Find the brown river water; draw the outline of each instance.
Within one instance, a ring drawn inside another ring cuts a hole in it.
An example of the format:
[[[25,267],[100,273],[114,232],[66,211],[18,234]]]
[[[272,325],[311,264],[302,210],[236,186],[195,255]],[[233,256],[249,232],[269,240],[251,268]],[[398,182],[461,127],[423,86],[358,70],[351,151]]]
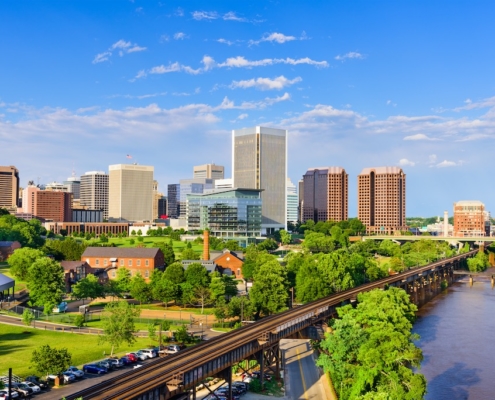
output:
[[[467,282],[457,282],[421,308],[418,313],[418,318],[412,331],[422,337],[416,344],[422,349],[424,358],[420,371],[428,380],[426,400],[459,400],[463,399],[482,400],[495,399],[495,290],[491,288],[490,282],[474,282],[473,287]]]

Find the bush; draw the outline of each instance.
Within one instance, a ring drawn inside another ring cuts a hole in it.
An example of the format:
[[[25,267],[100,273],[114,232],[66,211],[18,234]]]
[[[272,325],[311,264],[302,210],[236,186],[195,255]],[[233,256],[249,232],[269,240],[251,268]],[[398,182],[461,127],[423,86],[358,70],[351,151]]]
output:
[[[253,379],[249,384],[249,390],[255,393],[260,393],[263,389],[261,385],[261,383],[259,379]]]
[[[80,314],[76,315],[73,322],[76,327],[81,328],[85,325],[85,317],[83,314]]]

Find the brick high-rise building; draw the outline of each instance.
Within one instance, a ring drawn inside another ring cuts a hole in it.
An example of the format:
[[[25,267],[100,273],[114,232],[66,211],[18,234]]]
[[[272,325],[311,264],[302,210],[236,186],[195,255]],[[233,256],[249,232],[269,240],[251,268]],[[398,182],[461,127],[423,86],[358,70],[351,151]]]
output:
[[[485,236],[485,207],[483,203],[479,201],[461,201],[454,203],[454,236],[462,237]]]
[[[47,220],[52,220],[55,222],[72,222],[72,200],[73,196],[72,193],[59,191],[45,190],[40,190],[38,191],[33,191],[34,195],[34,199],[33,214],[37,217]]]
[[[13,210],[15,211],[18,206],[19,202],[19,172],[16,167],[12,166],[0,166],[0,208],[6,208],[9,210]]]
[[[337,221],[348,220],[348,175],[344,169],[340,167],[324,167],[322,168],[310,168],[303,177],[304,198],[303,215],[303,221],[312,220],[315,222],[332,220]]]
[[[242,129],[232,131],[232,169],[233,187],[256,189],[262,190],[261,194],[262,204],[262,233],[269,233],[282,228],[287,229],[287,189],[286,185],[287,179],[287,130],[269,128],[258,126]]]
[[[406,176],[402,169],[398,167],[374,167],[374,168],[364,168],[358,177],[358,218],[366,227],[369,233],[373,232],[378,233],[389,234],[407,229],[406,222]]]

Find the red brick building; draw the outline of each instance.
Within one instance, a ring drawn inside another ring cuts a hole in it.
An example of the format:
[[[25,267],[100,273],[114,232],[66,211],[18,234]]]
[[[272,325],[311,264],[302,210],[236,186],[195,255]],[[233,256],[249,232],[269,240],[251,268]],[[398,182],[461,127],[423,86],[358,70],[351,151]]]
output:
[[[130,272],[132,277],[139,272],[148,283],[152,272],[155,268],[164,269],[164,256],[162,252],[159,248],[129,248],[107,247],[88,247],[81,257],[81,261],[87,262],[92,268],[97,269],[102,268],[107,270],[109,280],[116,278],[118,268],[127,268]]]
[[[485,207],[483,203],[479,201],[460,201],[454,204],[454,236],[461,237],[468,237],[485,236]]]
[[[238,279],[243,279],[242,271],[242,267],[244,263],[243,259],[236,253],[226,249],[223,252],[223,254],[219,255],[212,259],[215,265],[224,269],[228,269],[232,272],[232,276]]]
[[[13,253],[16,249],[21,248],[21,246],[20,242],[16,241],[0,241],[0,261],[6,261],[9,256],[13,254]]]
[[[64,274],[66,291],[68,293],[72,292],[72,286],[74,285],[82,279],[86,278],[88,274],[92,274],[98,277],[101,284],[103,284],[108,280],[108,276],[107,272],[103,269],[95,269],[90,266],[86,261],[62,261],[60,264],[64,270]]]
[[[57,191],[42,190],[34,192],[34,197],[33,214],[37,217],[47,220],[52,220],[56,222],[68,222],[72,221],[72,193]]]

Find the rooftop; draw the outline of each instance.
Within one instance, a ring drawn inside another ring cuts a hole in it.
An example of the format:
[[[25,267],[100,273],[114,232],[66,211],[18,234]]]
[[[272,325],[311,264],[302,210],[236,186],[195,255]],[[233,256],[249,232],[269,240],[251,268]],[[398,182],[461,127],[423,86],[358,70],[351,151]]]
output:
[[[399,173],[403,172],[402,168],[395,166],[384,166],[382,167],[373,167],[365,168],[361,171],[360,175],[367,175],[371,173],[371,172],[375,172],[375,174],[399,174]]]
[[[160,249],[158,248],[130,248],[108,247],[87,247],[82,256],[82,258],[87,257],[102,257],[117,258],[121,257],[130,258],[147,258],[149,257],[154,258]]]

